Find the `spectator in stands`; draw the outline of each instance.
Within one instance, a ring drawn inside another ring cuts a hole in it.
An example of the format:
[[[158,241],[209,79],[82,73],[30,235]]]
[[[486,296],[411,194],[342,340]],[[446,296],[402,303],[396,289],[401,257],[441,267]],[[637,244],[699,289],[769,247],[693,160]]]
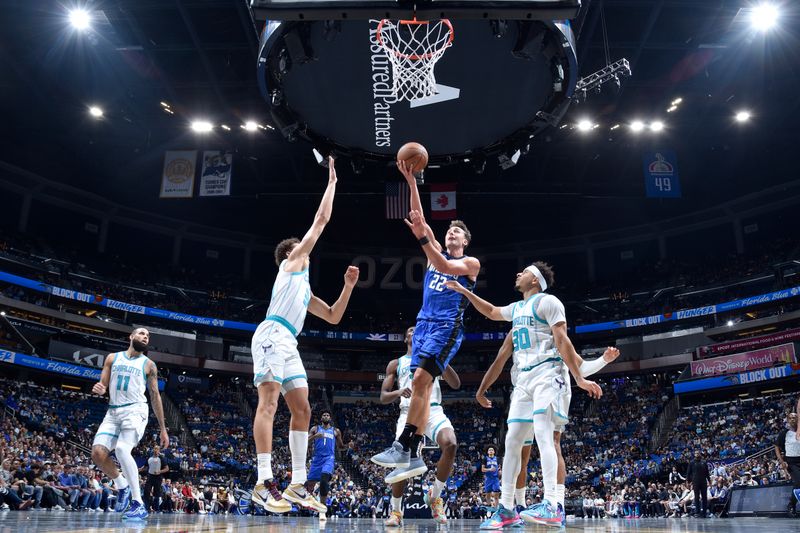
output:
[[[728,489],[723,478],[721,477],[717,477],[715,482],[708,491],[710,496],[708,504],[710,512],[717,516],[722,516],[723,513],[727,504],[728,493]]]

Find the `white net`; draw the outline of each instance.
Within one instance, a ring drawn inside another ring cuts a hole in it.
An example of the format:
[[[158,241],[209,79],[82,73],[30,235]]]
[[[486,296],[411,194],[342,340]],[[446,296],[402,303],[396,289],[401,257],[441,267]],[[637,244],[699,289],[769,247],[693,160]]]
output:
[[[393,82],[392,91],[397,101],[404,100],[409,101],[428,97],[436,94],[436,82],[434,72],[435,65],[453,41],[453,28],[449,20],[445,19],[433,21],[395,21],[383,19],[378,28],[378,41],[386,52],[392,66]]]

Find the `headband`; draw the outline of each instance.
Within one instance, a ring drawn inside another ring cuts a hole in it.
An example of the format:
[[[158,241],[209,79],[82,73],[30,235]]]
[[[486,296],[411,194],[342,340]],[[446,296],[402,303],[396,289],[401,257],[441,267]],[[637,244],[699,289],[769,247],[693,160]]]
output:
[[[546,291],[548,286],[546,281],[540,270],[533,264],[523,269],[530,272],[538,279],[542,292]]]

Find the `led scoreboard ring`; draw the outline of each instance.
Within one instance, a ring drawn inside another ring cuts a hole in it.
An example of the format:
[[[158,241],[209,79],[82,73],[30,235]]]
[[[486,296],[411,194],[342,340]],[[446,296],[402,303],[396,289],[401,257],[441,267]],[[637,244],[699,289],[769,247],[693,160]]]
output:
[[[553,20],[553,16],[574,17],[579,1],[477,2],[418,2],[415,10],[405,2],[296,2],[253,0],[255,17],[270,17],[261,35],[258,64],[258,83],[277,127],[288,140],[305,139],[323,152],[331,151],[360,160],[392,162],[399,147],[411,140],[427,147],[431,166],[495,158],[500,164],[519,155],[537,134],[558,123],[568,109],[578,76],[574,36],[568,20]],[[390,21],[426,20],[435,23],[445,20],[451,38],[435,66],[435,92],[397,99],[393,65],[378,28]]]

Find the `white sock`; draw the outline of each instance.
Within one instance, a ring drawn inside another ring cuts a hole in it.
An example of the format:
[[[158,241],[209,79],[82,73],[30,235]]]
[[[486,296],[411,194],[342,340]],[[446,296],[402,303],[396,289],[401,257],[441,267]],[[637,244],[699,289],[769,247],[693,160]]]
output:
[[[304,484],[307,480],[306,465],[308,441],[308,431],[297,431],[289,430],[289,443],[292,461],[292,471],[291,484]]]
[[[257,463],[258,475],[257,484],[273,478],[273,474],[271,464],[271,453],[257,453]]]
[[[558,460],[553,437],[554,427],[551,417],[546,414],[534,424],[535,437],[537,445],[539,449],[542,468],[542,477],[544,489],[544,493],[543,498],[552,504],[556,505],[556,493]]]
[[[526,502],[525,495],[526,490],[523,486],[523,488],[519,488],[515,489],[515,498],[516,504],[524,507],[526,506]]]
[[[565,484],[557,484],[555,488],[555,494],[556,502],[562,506],[563,508],[565,504]]]
[[[436,478],[432,487],[431,492],[431,500],[435,499],[440,497],[444,487],[445,483],[444,481],[441,481],[437,478]]]
[[[402,502],[402,496],[400,497],[396,497],[392,496],[391,499],[391,505],[392,511],[394,511],[398,512],[402,514],[402,508],[401,510]]]
[[[118,489],[118,490],[122,490],[128,487],[129,485],[127,481],[121,473],[117,478],[113,479],[113,481],[114,487]]]
[[[116,456],[121,468],[122,472],[129,484],[131,491],[131,499],[143,504],[138,473],[138,468],[135,461],[132,456],[132,445],[128,443],[128,439],[135,440],[135,433],[131,430],[123,430],[118,439],[116,450]],[[129,437],[123,441],[123,436]]]

